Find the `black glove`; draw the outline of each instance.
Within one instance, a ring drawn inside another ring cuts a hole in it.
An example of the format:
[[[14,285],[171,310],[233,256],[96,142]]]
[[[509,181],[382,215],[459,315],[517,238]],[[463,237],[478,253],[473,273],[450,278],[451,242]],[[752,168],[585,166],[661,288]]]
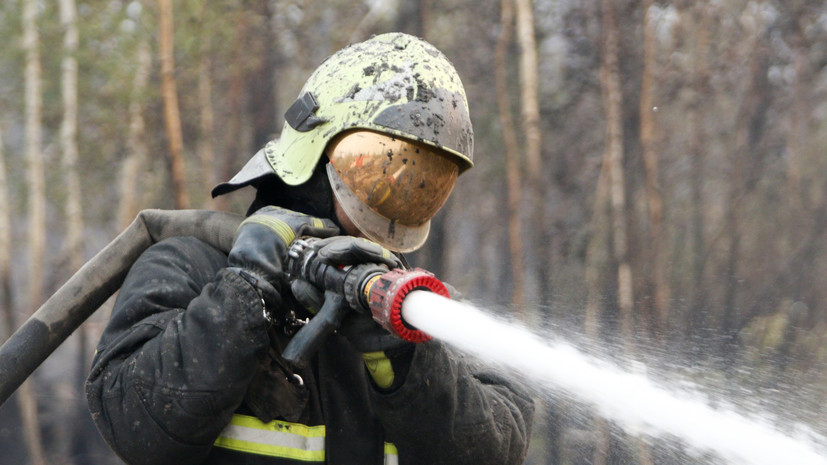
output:
[[[385,264],[390,269],[398,268],[403,266],[402,261],[395,255],[379,244],[364,238],[348,236],[335,236],[318,241],[313,245],[318,249],[317,255],[323,262],[334,265],[346,266],[367,263]]]
[[[228,257],[229,269],[237,273],[258,289],[267,309],[278,308],[281,303],[281,294],[285,281],[284,265],[287,257],[287,248],[296,237],[305,236],[327,237],[337,234],[339,230],[332,221],[313,217],[274,206],[267,206],[257,211],[242,222],[236,232],[232,248]]]
[[[403,266],[401,260],[382,246],[366,239],[349,236],[335,236],[315,242],[313,246],[317,249],[318,258],[327,264],[337,266],[347,266],[368,263],[383,264],[392,269]],[[373,320],[370,315],[354,310],[346,316],[338,332],[346,337],[356,350],[363,353],[382,351],[401,347],[410,344],[397,336],[390,333]],[[303,306],[314,313],[320,309],[325,297],[322,290],[303,280],[294,280],[291,284],[291,290],[296,300]]]
[[[369,374],[378,388],[388,392],[397,389],[405,380],[413,354],[414,344],[392,334],[375,322],[370,315],[359,311],[351,311],[344,319],[338,330],[362,356]],[[319,259],[328,264],[338,266],[347,266],[368,263],[384,264],[391,269],[403,266],[402,261],[388,250],[376,243],[366,239],[348,236],[334,236],[314,243]],[[303,306],[314,313],[320,309],[324,301],[324,292],[307,281],[295,280],[291,284],[291,290],[295,299]]]
[[[319,240],[312,243],[312,247],[316,250],[317,256],[325,263],[340,266],[358,265],[364,263],[373,263],[384,264],[391,269],[403,266],[401,260],[382,246],[366,239],[349,236],[336,236]],[[301,279],[294,279],[291,284],[291,291],[297,302],[313,314],[318,312],[324,301],[324,291],[310,283]]]

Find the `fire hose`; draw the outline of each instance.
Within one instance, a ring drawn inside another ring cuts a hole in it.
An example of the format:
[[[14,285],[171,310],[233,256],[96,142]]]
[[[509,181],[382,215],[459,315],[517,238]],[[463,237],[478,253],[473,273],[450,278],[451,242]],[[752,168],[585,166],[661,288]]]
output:
[[[193,236],[226,253],[230,251],[236,229],[243,219],[240,215],[204,210],[181,210],[177,211],[143,210],[126,229],[82,267],[0,346],[0,407],[4,404],[23,382],[87,319],[119,289],[132,265],[147,248],[163,239],[179,236]],[[364,264],[342,269],[317,260],[312,237],[295,241],[289,249],[288,274],[292,279],[303,279],[325,290],[325,302],[317,314],[294,335],[284,352],[284,358],[298,367],[303,367],[328,336],[337,329],[349,311],[367,312],[388,331],[412,342],[423,342],[431,337],[405,324],[401,314],[402,301],[410,291],[423,289],[448,297],[448,291],[443,283],[424,270],[389,270],[382,265]]]
[[[120,234],[81,268],[0,346],[0,406],[4,403],[23,382],[67,338],[120,288],[130,267],[149,246],[166,238],[178,236],[193,236],[225,252],[230,251],[235,231],[244,217],[237,215],[212,211],[197,210],[164,211],[160,210],[144,210],[139,213],[134,221]]]

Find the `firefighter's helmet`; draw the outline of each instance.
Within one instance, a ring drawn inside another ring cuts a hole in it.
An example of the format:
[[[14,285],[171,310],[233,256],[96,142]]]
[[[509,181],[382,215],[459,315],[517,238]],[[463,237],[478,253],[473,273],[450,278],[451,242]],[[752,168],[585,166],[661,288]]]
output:
[[[402,33],[386,33],[344,48],[324,61],[310,77],[285,115],[285,124],[279,137],[269,142],[229,181],[215,187],[213,195],[220,195],[274,173],[287,185],[300,185],[308,180],[325,151],[331,161],[327,169],[333,191],[348,216],[365,235],[393,250],[408,251],[418,248],[427,238],[430,220],[447,198],[458,175],[473,166],[473,133],[464,89],[455,68],[442,53],[424,40]]]

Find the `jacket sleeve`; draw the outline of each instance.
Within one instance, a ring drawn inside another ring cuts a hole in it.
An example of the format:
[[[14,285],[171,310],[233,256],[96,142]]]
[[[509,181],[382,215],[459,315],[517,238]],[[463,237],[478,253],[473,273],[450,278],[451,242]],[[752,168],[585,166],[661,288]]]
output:
[[[372,393],[374,403],[388,437],[398,448],[400,464],[420,464],[515,465],[523,463],[530,437],[534,407],[532,399],[518,384],[499,375],[468,358],[453,353],[440,342],[432,341],[417,345],[407,378],[399,389],[390,394]]]
[[[88,403],[94,420],[103,437],[122,459],[131,464],[197,463],[207,455],[214,441],[242,400],[260,358],[264,355],[268,341],[260,299],[252,286],[235,274],[225,270],[226,255],[193,238],[175,238],[158,243],[146,251],[132,267],[117,298],[112,315],[98,346],[86,387]]]

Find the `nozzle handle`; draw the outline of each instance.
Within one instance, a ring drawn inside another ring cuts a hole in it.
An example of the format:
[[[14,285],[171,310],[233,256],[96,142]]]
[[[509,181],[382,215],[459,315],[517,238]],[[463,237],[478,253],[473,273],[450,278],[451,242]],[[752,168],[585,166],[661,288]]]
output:
[[[351,309],[342,294],[328,290],[325,294],[324,304],[318,313],[304,326],[297,332],[287,345],[282,354],[282,358],[296,368],[301,369],[306,367],[310,359],[322,345],[327,337],[335,331],[341,324],[343,319]]]

